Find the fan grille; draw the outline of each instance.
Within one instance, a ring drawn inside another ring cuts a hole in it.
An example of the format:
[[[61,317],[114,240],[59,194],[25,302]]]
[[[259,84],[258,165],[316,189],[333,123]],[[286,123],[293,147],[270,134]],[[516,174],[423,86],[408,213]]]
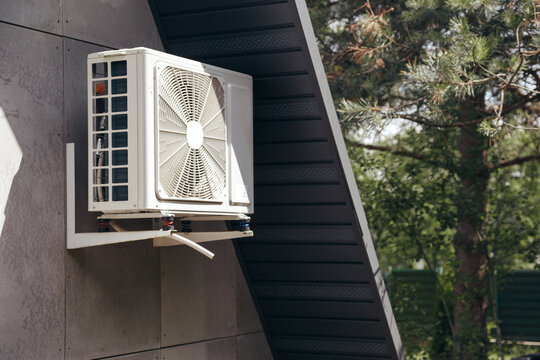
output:
[[[224,91],[218,79],[212,76],[167,66],[158,75],[158,160],[159,182],[167,198],[186,199],[222,200],[225,194],[226,178],[226,137],[224,111]],[[190,132],[190,128],[198,128],[198,133]],[[197,122],[196,126],[187,126],[191,122]],[[202,129],[202,145],[199,137]]]

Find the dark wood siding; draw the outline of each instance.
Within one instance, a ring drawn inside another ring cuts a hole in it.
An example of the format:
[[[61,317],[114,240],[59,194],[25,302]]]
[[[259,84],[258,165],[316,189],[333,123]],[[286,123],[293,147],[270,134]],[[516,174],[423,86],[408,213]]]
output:
[[[254,79],[254,132],[255,210],[251,222],[256,237],[236,241],[237,251],[275,357],[279,359],[398,359],[367,256],[357,215],[354,209],[310,54],[295,1],[229,0],[149,0],[167,52],[252,75]]]

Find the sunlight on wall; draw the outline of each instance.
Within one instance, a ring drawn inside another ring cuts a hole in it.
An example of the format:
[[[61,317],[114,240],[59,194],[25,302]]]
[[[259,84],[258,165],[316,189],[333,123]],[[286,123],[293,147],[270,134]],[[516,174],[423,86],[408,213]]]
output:
[[[0,106],[0,133],[2,137],[2,141],[0,141],[0,225],[0,234],[2,233],[5,217],[5,210],[10,192],[11,187],[13,180],[19,169],[22,158],[22,151],[11,128],[2,108]]]

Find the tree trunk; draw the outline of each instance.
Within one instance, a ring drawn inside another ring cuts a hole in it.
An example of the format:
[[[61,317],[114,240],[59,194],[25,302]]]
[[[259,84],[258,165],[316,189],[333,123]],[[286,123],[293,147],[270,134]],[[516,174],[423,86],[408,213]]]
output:
[[[486,275],[487,257],[486,245],[481,235],[486,216],[487,190],[489,175],[486,163],[486,138],[479,133],[476,125],[461,129],[459,149],[461,157],[459,176],[461,184],[460,195],[457,201],[458,218],[457,229],[454,241],[454,247],[457,263],[457,268],[454,289],[455,304],[454,315],[455,331],[453,349],[455,359],[474,360],[487,359],[486,309],[487,305],[486,289],[487,281]],[[465,110],[462,115],[465,120],[469,117]]]

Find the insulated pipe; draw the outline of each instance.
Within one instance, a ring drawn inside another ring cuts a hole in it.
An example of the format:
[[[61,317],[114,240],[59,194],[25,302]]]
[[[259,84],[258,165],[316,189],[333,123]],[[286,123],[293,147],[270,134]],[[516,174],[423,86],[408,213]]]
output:
[[[177,241],[188,246],[204,255],[211,259],[214,257],[214,253],[213,253],[205,248],[190,240],[182,236],[173,233],[169,237],[176,241]],[[123,232],[128,231],[119,225],[113,220],[111,220],[109,224],[112,228],[118,232]]]
[[[119,225],[118,224],[116,221],[110,219],[109,224],[115,231],[120,232],[126,232],[127,230]]]
[[[173,239],[174,240],[186,245],[199,252],[207,257],[211,259],[214,257],[214,253],[213,253],[205,248],[190,240],[182,236],[172,233],[169,237]]]

